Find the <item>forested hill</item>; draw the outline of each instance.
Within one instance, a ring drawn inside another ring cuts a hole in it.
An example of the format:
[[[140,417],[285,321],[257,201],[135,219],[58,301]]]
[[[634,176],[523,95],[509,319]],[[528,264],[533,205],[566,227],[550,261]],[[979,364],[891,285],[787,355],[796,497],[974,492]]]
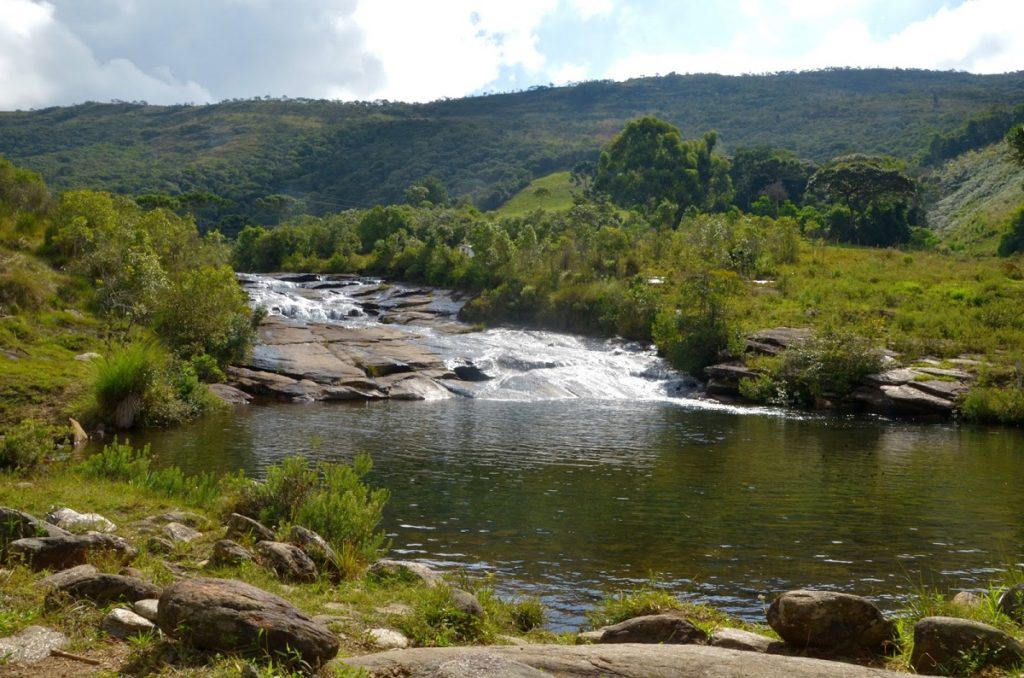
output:
[[[244,100],[211,105],[163,107],[129,103],[91,104],[0,114],[0,154],[43,174],[48,184],[57,189],[84,186],[134,194],[156,192],[184,195],[201,206],[206,222],[232,231],[245,220],[272,223],[289,214],[326,212],[401,200],[406,187],[431,175],[443,181],[451,196],[466,196],[484,208],[496,207],[534,177],[569,168],[581,159],[594,159],[600,148],[631,118],[650,113],[673,123],[689,138],[714,128],[720,132],[720,147],[726,154],[739,147],[765,144],[790,150],[818,162],[849,152],[886,153],[914,161],[925,153],[933,136],[957,129],[971,116],[1024,103],[1024,73],[982,76],[963,73],[902,70],[829,70],[760,76],[672,75],[616,83],[607,81],[414,105],[384,102],[343,103],[314,100]]]

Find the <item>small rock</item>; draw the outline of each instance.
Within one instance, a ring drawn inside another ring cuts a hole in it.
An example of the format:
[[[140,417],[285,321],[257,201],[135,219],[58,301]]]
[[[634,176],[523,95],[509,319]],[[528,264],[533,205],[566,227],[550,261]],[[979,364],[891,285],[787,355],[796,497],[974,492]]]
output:
[[[89,437],[79,422],[73,418],[69,418],[69,425],[71,429],[73,446],[78,447],[88,442]]]
[[[10,559],[19,559],[37,571],[44,569],[61,570],[78,565],[85,564],[88,553],[107,552],[118,556],[124,560],[129,560],[137,556],[137,550],[120,537],[102,534],[70,535],[64,536],[43,537],[19,539],[9,543],[7,548]]]
[[[600,643],[601,637],[604,632],[604,628],[595,630],[577,633],[575,644],[579,645],[594,644]]]
[[[710,640],[710,645],[735,650],[765,653],[776,651],[783,643],[763,635],[738,629],[728,628],[721,628],[714,631]]]
[[[998,607],[1001,612],[1005,614],[1019,624],[1024,624],[1024,584],[1017,584],[1004,592],[1000,597],[998,601]]]
[[[917,622],[914,629],[914,643],[910,664],[919,673],[931,675],[948,674],[958,674],[967,667],[963,665],[964,660],[970,658],[973,664],[970,668],[976,671],[987,666],[1007,667],[1024,661],[1024,645],[999,629],[976,621],[947,617],[926,617]]]
[[[257,521],[237,513],[232,513],[229,518],[227,524],[226,539],[236,540],[248,537],[258,541],[272,541],[276,538],[274,532]]]
[[[140,570],[136,568],[128,566],[119,568],[117,574],[127,577],[131,577],[139,579],[145,579],[146,575]]]
[[[493,377],[486,374],[477,366],[471,362],[468,362],[454,366],[452,370],[460,380],[472,382],[490,381]]]
[[[224,539],[214,542],[210,563],[216,566],[237,566],[244,562],[250,562],[254,560],[253,555],[247,550],[235,542],[228,539]]]
[[[332,624],[342,624],[350,621],[349,617],[337,615],[320,614],[312,616],[312,620],[323,625],[328,626]]]
[[[98,569],[94,566],[89,564],[81,565],[57,572],[34,582],[35,586],[40,588],[47,589],[60,587],[68,584],[73,581],[98,574]]]
[[[209,521],[197,514],[183,511],[171,511],[149,518],[152,522],[169,523],[180,523],[191,528],[198,528],[204,525]]]
[[[91,362],[102,358],[101,354],[94,352],[84,352],[86,353],[79,354],[74,357],[75,361],[86,362]]]
[[[282,579],[286,581],[305,582],[312,582],[317,579],[318,571],[314,562],[299,548],[292,544],[270,541],[260,541],[255,545],[262,564],[272,570]]]
[[[222,401],[231,405],[248,405],[251,401],[253,397],[238,388],[225,384],[209,384],[208,387],[209,392]]]
[[[861,651],[880,652],[895,640],[896,632],[894,624],[884,618],[876,606],[866,599],[849,594],[826,591],[797,590],[784,593],[774,600],[768,610],[767,617],[770,626],[789,644],[799,648],[809,647],[841,653],[856,653]]]
[[[409,605],[401,603],[389,603],[391,604],[375,608],[375,612],[379,614],[396,616],[401,617],[408,617],[414,615],[415,611],[413,607]],[[337,605],[334,603],[327,603],[324,607],[330,609],[329,605]]]
[[[707,634],[678,614],[658,614],[636,617],[604,628],[599,640],[600,644],[613,643],[690,644],[705,644],[708,639]]]
[[[453,605],[459,611],[472,616],[482,619],[484,616],[484,610],[476,596],[469,592],[456,588],[452,588],[450,592]]]
[[[429,588],[437,587],[441,582],[440,576],[427,566],[420,563],[409,561],[399,561],[382,559],[375,562],[368,570],[368,577],[379,580],[390,579],[398,579],[408,581],[420,581]]]
[[[174,552],[175,546],[173,542],[166,538],[157,536],[153,536],[148,539],[146,543],[146,548],[150,553],[163,554],[168,554]]]
[[[317,667],[334,656],[339,649],[339,640],[328,628],[311,620],[282,598],[239,581],[207,578],[183,579],[167,588],[160,598],[158,624],[163,632],[198,648],[218,652],[250,652],[255,648],[270,654],[296,654],[312,667]]]
[[[175,522],[170,522],[164,526],[162,531],[166,538],[173,543],[188,543],[203,536],[200,532],[183,524]]]
[[[960,591],[951,600],[952,604],[966,608],[973,609],[978,607],[982,604],[982,600],[979,596],[972,592],[966,591]]]
[[[291,529],[289,535],[289,541],[298,546],[322,570],[330,573],[337,578],[341,578],[343,574],[338,556],[329,544],[316,532],[294,524]]]
[[[367,632],[372,642],[380,648],[385,650],[394,649],[400,649],[408,647],[410,643],[409,639],[401,633],[394,630],[383,628],[374,628]]]
[[[129,610],[121,608],[115,608],[106,615],[102,622],[102,629],[113,637],[122,639],[154,632],[156,627],[151,621]]]
[[[67,637],[62,633],[39,626],[29,626],[13,636],[0,639],[0,656],[3,660],[0,665],[4,662],[11,664],[26,664],[38,662],[50,656],[52,650],[61,649],[69,642]]]
[[[69,532],[76,534],[82,534],[90,531],[94,532],[111,533],[117,530],[116,525],[101,515],[94,513],[80,513],[69,508],[62,508],[47,514],[47,521]]]
[[[530,643],[524,639],[513,636],[507,635],[499,635],[495,638],[500,642],[506,645],[517,646],[524,646]]]
[[[63,593],[75,599],[86,599],[101,605],[116,602],[134,602],[138,600],[149,598],[157,598],[160,594],[160,589],[155,585],[134,577],[101,573],[90,576],[78,578],[53,589],[47,597]]]
[[[158,615],[158,609],[159,599],[148,598],[135,601],[133,605],[133,611],[138,615],[151,622],[156,623]]]

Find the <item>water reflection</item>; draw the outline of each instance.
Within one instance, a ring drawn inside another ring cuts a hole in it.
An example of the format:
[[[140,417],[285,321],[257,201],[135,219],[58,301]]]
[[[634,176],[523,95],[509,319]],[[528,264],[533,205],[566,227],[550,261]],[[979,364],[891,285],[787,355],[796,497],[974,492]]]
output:
[[[458,399],[438,402],[259,406],[149,438],[160,459],[193,470],[259,470],[291,453],[342,461],[365,449],[376,459],[373,479],[393,492],[385,520],[397,554],[444,566],[491,571],[508,591],[538,593],[555,609],[555,628],[579,625],[582,610],[610,588],[629,587],[653,575],[680,593],[712,602],[749,618],[763,618],[759,595],[799,586],[819,586],[882,595],[894,601],[917,582],[969,588],[984,585],[1002,563],[1021,556],[1024,469],[1020,431],[913,425],[861,419],[765,417],[686,409],[677,405],[621,401],[499,402]]]

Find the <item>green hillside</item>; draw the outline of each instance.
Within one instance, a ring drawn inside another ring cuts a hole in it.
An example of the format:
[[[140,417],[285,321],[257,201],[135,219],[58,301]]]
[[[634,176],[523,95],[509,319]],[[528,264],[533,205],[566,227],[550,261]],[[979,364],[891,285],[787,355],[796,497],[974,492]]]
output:
[[[537,209],[553,211],[569,209],[573,204],[573,185],[570,178],[570,172],[562,171],[532,180],[529,184],[496,210],[497,215],[509,217],[516,216],[524,216]]]
[[[442,180],[453,197],[465,197],[487,210],[499,206],[537,176],[568,169],[581,160],[595,158],[599,149],[630,119],[650,113],[675,124],[687,138],[713,128],[720,132],[720,150],[730,153],[738,147],[768,144],[819,162],[847,152],[885,153],[912,160],[925,155],[934,136],[958,129],[967,119],[995,108],[1011,108],[1024,100],[1024,73],[982,76],[964,73],[903,70],[831,70],[764,76],[674,75],[621,82],[597,81],[574,86],[442,101],[419,105],[384,102],[339,103],[320,100],[246,100],[202,106],[153,106],[129,103],[96,104],[0,114],[0,154],[42,173],[49,185],[59,190],[82,186],[135,194],[151,192],[183,194],[199,212],[201,224],[233,232],[245,222],[272,223],[298,213],[322,213],[401,200],[407,186],[431,174]]]

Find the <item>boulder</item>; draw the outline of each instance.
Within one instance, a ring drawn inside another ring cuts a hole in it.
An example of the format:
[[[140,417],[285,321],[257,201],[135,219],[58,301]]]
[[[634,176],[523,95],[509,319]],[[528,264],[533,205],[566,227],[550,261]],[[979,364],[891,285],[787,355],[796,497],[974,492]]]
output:
[[[826,591],[797,590],[781,594],[771,604],[767,613],[768,624],[789,644],[798,648],[812,648],[840,654],[867,652],[883,652],[896,638],[896,629],[893,623],[885,618],[876,606],[864,598],[849,594]]]
[[[952,604],[962,607],[972,609],[980,607],[983,599],[974,593],[967,591],[961,591],[954,595],[951,601]]]
[[[1012,619],[1019,624],[1024,624],[1024,583],[1009,587],[1000,597],[997,604],[1000,611]]]
[[[209,384],[207,387],[210,393],[221,401],[231,405],[246,405],[250,403],[253,398],[249,394],[235,387],[225,384]]]
[[[85,563],[89,553],[105,552],[118,556],[123,560],[129,560],[137,556],[137,550],[120,537],[102,534],[88,534],[17,539],[8,544],[8,558],[22,561],[36,571],[44,569],[61,570]]]
[[[388,396],[393,400],[416,401],[428,401],[450,399],[453,395],[447,388],[431,379],[422,375],[414,374],[392,382],[388,389]]]
[[[289,543],[270,541],[259,541],[255,547],[262,565],[274,571],[282,580],[297,582],[314,582],[318,576],[318,571],[314,562],[298,547]]]
[[[484,609],[475,595],[462,589],[452,588],[450,592],[452,602],[455,609],[465,614],[481,619],[485,616]]]
[[[420,563],[409,561],[398,561],[386,559],[381,559],[372,564],[367,573],[370,578],[381,580],[392,579],[398,579],[408,581],[418,580],[430,588],[438,586],[442,581],[439,575],[427,566]]]
[[[168,554],[173,552],[175,548],[174,542],[166,538],[157,536],[151,536],[146,543],[146,550],[152,553],[161,554]]]
[[[147,519],[154,522],[161,523],[167,523],[171,522],[180,523],[194,529],[206,525],[208,521],[200,515],[194,513],[182,511],[172,511]]]
[[[854,400],[865,405],[874,412],[897,416],[948,416],[955,410],[955,403],[951,400],[928,393],[907,383],[899,385],[863,386],[857,388],[852,395]]]
[[[35,663],[47,658],[53,650],[59,650],[68,644],[69,640],[64,634],[44,627],[36,626],[29,626],[13,636],[0,639],[0,667],[5,663],[14,665]]]
[[[253,555],[247,550],[235,542],[228,539],[224,539],[214,542],[210,563],[216,566],[237,566],[244,562],[250,562],[254,560]]]
[[[715,630],[710,639],[710,645],[727,649],[763,653],[771,653],[780,651],[785,646],[781,642],[772,638],[759,634],[732,628],[720,628]]]
[[[1008,667],[1024,661],[1024,645],[999,629],[976,621],[949,617],[926,617],[917,622],[914,628],[914,645],[911,657],[911,665],[918,673],[930,675],[957,674],[969,670],[975,671],[987,667]]]
[[[803,344],[811,338],[812,330],[805,328],[797,328],[779,327],[759,331],[747,336],[746,351],[764,355],[777,355],[790,348]]]
[[[236,540],[248,537],[256,541],[272,541],[276,538],[274,532],[257,521],[246,516],[236,513],[232,513],[228,518],[225,538],[231,540]]]
[[[92,576],[98,574],[98,570],[94,565],[86,564],[59,571],[53,574],[38,580],[34,584],[37,588],[48,589],[57,588],[67,585],[76,580]]]
[[[122,608],[114,608],[104,618],[101,625],[103,630],[113,637],[121,639],[152,633],[156,628],[153,622],[129,610]]]
[[[76,599],[84,599],[89,600],[99,605],[104,605],[115,602],[132,602],[149,598],[157,598],[161,590],[156,586],[139,578],[121,575],[99,573],[94,575],[77,578],[53,588],[49,596],[64,594]]]
[[[408,647],[410,643],[409,639],[401,633],[392,629],[380,628],[369,629],[367,634],[372,642],[378,647],[386,650],[391,649],[399,649]]]
[[[315,622],[280,597],[239,581],[207,578],[181,580],[165,590],[159,601],[158,625],[163,632],[201,649],[219,652],[235,652],[248,653],[259,651],[272,655],[287,656],[291,653],[298,653],[302,660],[315,667],[332,658],[338,652],[339,640],[327,627]]]
[[[620,644],[616,645],[556,645],[532,644],[520,646],[500,646],[417,648],[390,651],[332,661],[328,667],[360,668],[379,676],[402,676],[406,678],[436,678],[440,675],[470,677],[559,675],[577,678],[594,678],[613,676],[620,678],[795,678],[906,678],[907,674],[831,661],[738,651],[701,645]],[[441,673],[449,667],[465,667],[462,673]],[[545,673],[516,673],[525,667]]]
[[[289,541],[299,547],[322,571],[329,572],[333,576],[340,579],[343,575],[338,556],[330,545],[316,532],[294,524],[289,533]]]
[[[615,643],[691,644],[702,644],[707,642],[708,635],[679,614],[657,614],[635,617],[611,626],[605,627],[598,642],[602,644]]]
[[[454,366],[452,370],[459,380],[474,382],[488,381],[493,378],[486,374],[477,366],[472,361]]]
[[[147,598],[135,601],[132,608],[137,615],[155,624],[158,617],[158,599]]]
[[[175,522],[170,522],[164,526],[162,533],[171,543],[188,543],[197,539],[203,535],[196,530],[183,524]]]
[[[47,516],[47,521],[69,532],[76,534],[81,534],[92,531],[96,532],[111,533],[117,530],[116,525],[98,513],[81,513],[69,508],[62,508],[51,512]]]

